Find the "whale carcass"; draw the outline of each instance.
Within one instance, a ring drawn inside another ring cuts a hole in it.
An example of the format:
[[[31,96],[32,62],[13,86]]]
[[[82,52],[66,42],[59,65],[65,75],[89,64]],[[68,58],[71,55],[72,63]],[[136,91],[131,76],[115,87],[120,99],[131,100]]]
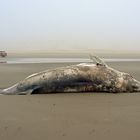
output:
[[[96,63],[97,64],[91,63],[82,63],[74,65],[52,69],[37,73],[30,76],[29,76],[23,80],[13,86],[6,89],[0,90],[1,95],[2,94],[8,95],[29,94],[37,94],[56,93],[64,93],[77,92],[75,93],[84,92],[107,92],[111,93],[128,92],[140,92],[140,82],[136,80],[130,75],[126,73],[122,72],[121,72],[110,67],[98,57],[96,56],[91,56],[91,59],[95,61]]]

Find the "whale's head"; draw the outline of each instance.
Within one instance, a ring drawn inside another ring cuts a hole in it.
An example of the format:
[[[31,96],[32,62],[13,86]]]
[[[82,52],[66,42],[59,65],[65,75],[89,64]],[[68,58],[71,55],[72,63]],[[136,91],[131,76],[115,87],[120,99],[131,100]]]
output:
[[[129,74],[125,73],[123,73],[124,84],[126,88],[126,91],[131,92],[140,92],[140,82],[133,78],[134,77]]]

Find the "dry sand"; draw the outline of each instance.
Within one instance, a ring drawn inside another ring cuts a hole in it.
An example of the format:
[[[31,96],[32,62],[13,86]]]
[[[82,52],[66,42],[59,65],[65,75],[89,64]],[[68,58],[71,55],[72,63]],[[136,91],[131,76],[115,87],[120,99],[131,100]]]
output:
[[[140,93],[128,94],[123,94],[89,93],[81,94],[56,94],[38,95],[16,96],[18,95],[10,96],[0,96],[0,140],[60,140],[100,140],[136,140],[140,139]],[[71,64],[11,64],[0,64],[0,88],[5,88],[12,85],[21,80],[30,74],[59,66],[69,65]],[[133,75],[136,79],[140,80],[140,62],[120,62],[116,62],[114,63],[110,63],[109,65],[119,70],[127,72]]]

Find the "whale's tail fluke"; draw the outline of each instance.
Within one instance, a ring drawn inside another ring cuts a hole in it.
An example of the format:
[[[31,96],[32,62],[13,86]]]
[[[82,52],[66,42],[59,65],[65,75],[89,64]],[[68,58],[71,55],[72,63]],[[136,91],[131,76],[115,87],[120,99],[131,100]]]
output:
[[[96,62],[97,66],[98,64],[106,67],[107,67],[107,64],[101,59],[97,56],[90,54],[90,59]]]

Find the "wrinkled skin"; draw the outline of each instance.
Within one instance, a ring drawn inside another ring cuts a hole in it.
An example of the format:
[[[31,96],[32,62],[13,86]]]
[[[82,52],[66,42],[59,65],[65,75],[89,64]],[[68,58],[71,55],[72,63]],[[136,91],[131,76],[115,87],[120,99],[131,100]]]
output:
[[[140,92],[140,83],[131,76],[128,74],[120,72],[111,68],[110,67],[97,64],[97,65],[90,63],[83,63],[81,64],[75,65],[49,70],[35,74],[32,75],[28,77],[22,81],[11,87],[3,90],[2,89],[1,94],[11,94],[9,95],[16,94],[38,94],[53,93],[57,93],[62,92],[60,93],[77,92],[109,92],[113,93],[126,92]]]

